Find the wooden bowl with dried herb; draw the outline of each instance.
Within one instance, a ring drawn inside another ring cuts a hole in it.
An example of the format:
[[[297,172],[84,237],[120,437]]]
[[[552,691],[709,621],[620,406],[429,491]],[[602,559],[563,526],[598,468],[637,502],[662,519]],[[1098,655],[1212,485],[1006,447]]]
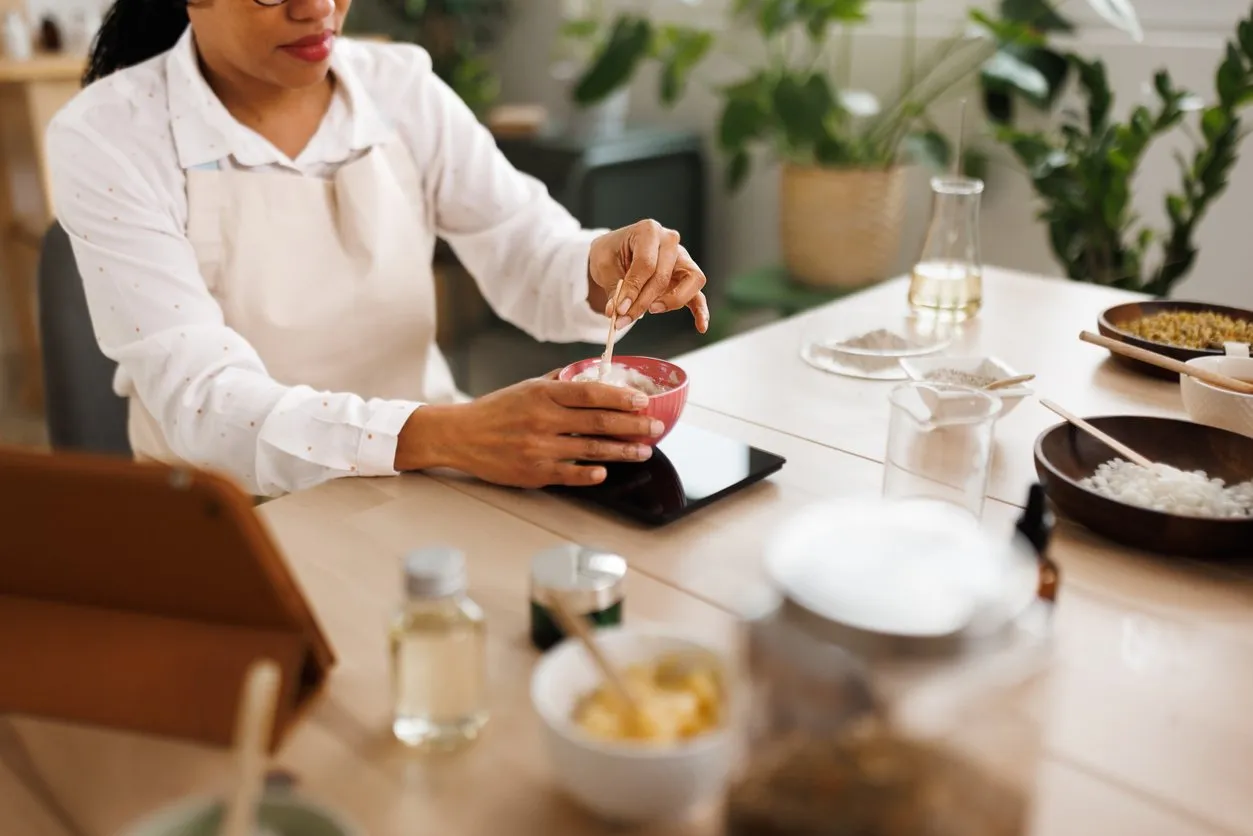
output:
[[[1112,307],[1102,313],[1098,321],[1099,332],[1109,338],[1165,355],[1184,362],[1200,357],[1225,355],[1224,342],[1253,343],[1253,311],[1194,301],[1163,300],[1128,303]],[[1133,359],[1113,354],[1115,360],[1140,373],[1169,380],[1178,380],[1178,374]]]

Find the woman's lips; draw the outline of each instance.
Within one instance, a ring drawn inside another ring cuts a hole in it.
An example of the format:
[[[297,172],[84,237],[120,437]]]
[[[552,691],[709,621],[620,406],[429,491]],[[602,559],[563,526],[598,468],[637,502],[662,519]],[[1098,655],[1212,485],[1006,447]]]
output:
[[[334,44],[334,32],[328,30],[318,35],[310,36],[282,46],[279,48],[296,59],[310,63],[321,63],[329,58]]]

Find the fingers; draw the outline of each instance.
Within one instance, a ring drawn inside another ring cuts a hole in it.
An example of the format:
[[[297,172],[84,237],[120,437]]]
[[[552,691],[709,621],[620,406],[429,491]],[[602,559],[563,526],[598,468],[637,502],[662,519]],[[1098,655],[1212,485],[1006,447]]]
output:
[[[612,461],[631,462],[645,461],[652,456],[652,447],[646,444],[631,443],[601,438],[568,436],[555,439],[553,457],[560,461],[591,462],[608,462]]]
[[[655,221],[645,220],[632,226],[626,239],[629,250],[629,263],[618,298],[617,312],[619,316],[626,315],[633,307],[640,294],[655,274],[660,260],[665,229]],[[613,314],[611,299],[609,314]]]
[[[707,332],[710,324],[710,314],[707,299],[702,292],[697,294],[688,303],[688,307],[692,312],[698,331],[703,334]]]
[[[579,465],[567,463],[558,463],[554,467],[547,484],[570,486],[590,486],[599,484],[605,480],[607,474],[604,467]]]
[[[671,283],[668,291],[651,304],[649,313],[660,313],[686,306],[690,307],[705,285],[707,280],[703,272],[683,247],[679,247],[679,257],[671,278]],[[695,307],[692,313],[696,313]]]
[[[554,381],[546,384],[549,397],[557,405],[574,409],[589,409],[612,410],[627,412],[643,409],[648,403],[648,396],[630,389],[593,382],[572,382]]]
[[[664,424],[657,420],[639,414],[592,409],[571,410],[557,418],[559,425],[557,431],[563,434],[577,434],[581,436],[630,436],[653,437],[661,435],[664,430]]]
[[[673,230],[663,229],[661,235],[661,242],[658,253],[657,263],[653,273],[641,290],[632,294],[635,300],[626,312],[627,321],[633,321],[644,315],[658,298],[670,290],[676,266],[680,261],[684,251],[680,244],[680,235]],[[628,295],[624,291],[622,295],[624,299]]]

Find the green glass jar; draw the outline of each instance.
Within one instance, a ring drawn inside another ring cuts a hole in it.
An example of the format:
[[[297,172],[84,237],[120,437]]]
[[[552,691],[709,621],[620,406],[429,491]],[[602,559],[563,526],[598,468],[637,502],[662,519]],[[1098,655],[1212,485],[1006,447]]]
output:
[[[623,622],[624,586],[627,564],[624,558],[610,552],[573,544],[566,544],[536,554],[532,560],[530,586],[530,628],[532,644],[540,651],[547,651],[566,638],[551,608],[553,598],[559,595],[573,614],[586,618],[593,627],[617,626]]]

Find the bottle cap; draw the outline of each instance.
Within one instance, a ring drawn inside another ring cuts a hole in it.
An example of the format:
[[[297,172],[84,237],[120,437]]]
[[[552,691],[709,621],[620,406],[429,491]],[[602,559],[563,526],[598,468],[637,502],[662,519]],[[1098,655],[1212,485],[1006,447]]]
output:
[[[604,610],[621,600],[623,596],[622,586],[627,570],[626,560],[620,556],[606,551],[573,544],[566,544],[535,554],[531,567],[531,599],[542,606],[550,606],[553,595],[560,595],[568,606],[583,614]]]
[[[466,564],[464,554],[455,548],[442,546],[423,549],[410,553],[404,560],[405,587],[410,596],[421,598],[437,598],[455,595],[465,590],[467,583]]]

